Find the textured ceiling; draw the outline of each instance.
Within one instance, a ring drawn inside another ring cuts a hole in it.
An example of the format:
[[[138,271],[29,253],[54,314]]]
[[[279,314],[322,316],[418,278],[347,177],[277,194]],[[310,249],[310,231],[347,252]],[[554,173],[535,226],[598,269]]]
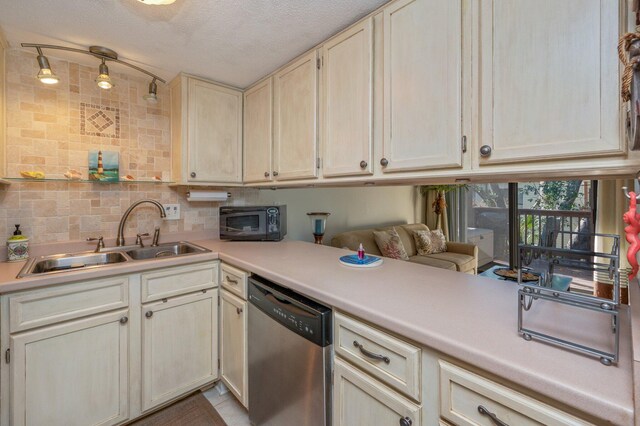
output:
[[[170,6],[149,6],[134,0],[0,0],[0,26],[12,48],[23,42],[62,44],[74,47],[86,47],[90,45],[101,45],[117,50],[121,58],[146,67],[168,80],[179,72],[183,71],[242,88],[246,87],[308,49],[362,17],[388,0],[178,0]],[[46,54],[85,63],[87,59],[60,52],[48,51]]]

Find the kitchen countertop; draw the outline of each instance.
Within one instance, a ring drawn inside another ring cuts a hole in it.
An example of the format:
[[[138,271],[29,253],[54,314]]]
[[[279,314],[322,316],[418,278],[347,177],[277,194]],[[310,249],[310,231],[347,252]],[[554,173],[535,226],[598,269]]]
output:
[[[209,260],[217,258],[291,288],[332,307],[354,315],[407,338],[519,385],[538,394],[613,424],[634,425],[634,385],[629,312],[624,308],[621,317],[620,359],[617,366],[605,367],[598,360],[538,342],[527,342],[517,334],[517,286],[507,282],[469,275],[386,258],[383,265],[368,269],[356,269],[338,264],[338,257],[349,252],[340,249],[295,241],[286,241],[274,243],[205,240],[193,242],[209,249],[211,253],[149,261],[131,262],[103,268],[19,279],[15,278],[24,263],[0,263],[0,293],[30,289],[61,283]],[[590,343],[593,338],[611,336],[606,320],[591,313],[575,315],[565,307],[552,304],[536,306],[524,317],[544,330],[551,323],[562,324]]]

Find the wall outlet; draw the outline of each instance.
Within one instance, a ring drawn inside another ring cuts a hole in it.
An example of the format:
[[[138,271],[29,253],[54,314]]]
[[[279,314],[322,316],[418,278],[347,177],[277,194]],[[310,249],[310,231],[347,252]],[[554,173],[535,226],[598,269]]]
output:
[[[163,206],[165,210],[166,216],[165,220],[179,220],[180,218],[180,204],[164,204]]]

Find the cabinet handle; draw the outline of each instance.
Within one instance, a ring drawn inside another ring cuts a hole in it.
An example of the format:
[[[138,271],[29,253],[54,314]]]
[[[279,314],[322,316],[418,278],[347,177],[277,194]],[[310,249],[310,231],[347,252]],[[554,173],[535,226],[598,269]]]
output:
[[[235,309],[237,310],[237,314],[239,315],[244,311],[242,310],[244,309],[240,308]]]
[[[277,176],[280,174],[276,171],[273,171],[273,176]]]
[[[399,422],[400,426],[411,426],[412,424],[412,420],[408,417],[402,417]]]
[[[190,175],[193,179],[194,178],[196,177],[196,172],[191,172]]]
[[[264,177],[267,178],[271,175],[270,174],[269,172],[264,172]]]
[[[360,166],[363,170],[364,169],[368,166],[368,163],[367,162],[363,160],[363,161],[360,162]]]
[[[153,311],[147,311],[145,315],[146,318],[151,318],[153,315]]]
[[[231,279],[228,275],[226,278],[227,282],[231,284],[236,285],[238,284],[238,281],[236,280]]]
[[[126,324],[128,322],[128,318],[129,317],[125,316],[123,317],[118,321],[122,324]]]
[[[391,359],[386,356],[374,353],[365,349],[361,344],[354,340],[353,345],[359,349],[362,354],[368,357],[373,359],[382,361],[389,365]]]
[[[382,158],[380,161],[381,166],[386,167],[389,163],[389,162],[386,158]]]
[[[484,158],[486,158],[490,156],[492,152],[492,150],[491,146],[487,145],[483,145],[480,149],[480,156]]]
[[[478,409],[478,411],[481,415],[488,416],[491,420],[496,426],[509,426],[508,424],[500,420],[497,416],[482,405],[479,405],[477,409]]]

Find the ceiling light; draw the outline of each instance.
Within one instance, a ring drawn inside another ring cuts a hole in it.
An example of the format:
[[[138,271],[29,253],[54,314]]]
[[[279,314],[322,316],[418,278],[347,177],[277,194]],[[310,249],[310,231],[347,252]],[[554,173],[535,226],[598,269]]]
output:
[[[171,4],[175,2],[175,0],[137,0],[139,1],[146,4],[151,5],[167,5]]]
[[[95,81],[100,88],[105,90],[110,89],[115,86],[112,81],[109,75],[109,71],[104,59],[102,59],[102,63],[99,66],[99,74]]]
[[[38,54],[37,59],[40,69],[39,73],[38,73],[37,77],[42,83],[47,84],[56,84],[59,82],[59,78],[52,72],[48,59],[42,55],[42,51],[38,48]]]
[[[149,86],[149,90],[148,94],[144,95],[143,99],[148,102],[154,104],[158,102],[157,95],[157,84],[155,83],[156,79],[155,78],[150,82]]]

